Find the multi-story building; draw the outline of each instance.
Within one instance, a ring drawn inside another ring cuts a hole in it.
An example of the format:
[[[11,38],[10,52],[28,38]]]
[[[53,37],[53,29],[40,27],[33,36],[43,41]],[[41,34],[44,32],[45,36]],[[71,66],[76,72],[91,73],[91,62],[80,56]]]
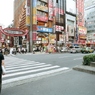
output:
[[[65,12],[65,24],[66,38],[66,42],[69,43],[75,43],[75,38],[76,24],[76,0],[64,0]]]
[[[85,44],[86,44],[86,38],[87,40],[86,34],[87,36],[87,30],[85,26],[84,25],[85,20],[84,19],[84,0],[77,0],[76,4],[77,2],[77,24],[78,32],[77,30],[78,34],[77,32],[78,39],[78,43]]]
[[[32,31],[32,39],[30,39],[31,33],[30,35],[26,37],[24,37],[28,39],[29,40],[27,41],[32,40],[33,44],[37,45],[42,46],[49,44],[52,44],[57,45],[61,44],[65,42],[64,40],[65,40],[63,32],[64,28],[64,11],[63,0],[15,0],[14,3],[14,27],[19,28],[24,30],[26,29],[30,29],[28,30]]]
[[[85,25],[87,28],[87,39],[89,43],[95,43],[95,0],[85,0]]]

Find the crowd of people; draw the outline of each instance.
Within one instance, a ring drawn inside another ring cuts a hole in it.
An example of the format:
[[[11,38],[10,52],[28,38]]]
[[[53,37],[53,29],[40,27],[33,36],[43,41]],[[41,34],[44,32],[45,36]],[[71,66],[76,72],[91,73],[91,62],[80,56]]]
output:
[[[0,52],[4,55],[13,54],[17,55],[15,54],[20,53],[20,54],[23,53],[21,54],[27,53],[27,49],[23,47],[17,47],[19,48],[11,47],[6,47],[4,48],[0,48]]]

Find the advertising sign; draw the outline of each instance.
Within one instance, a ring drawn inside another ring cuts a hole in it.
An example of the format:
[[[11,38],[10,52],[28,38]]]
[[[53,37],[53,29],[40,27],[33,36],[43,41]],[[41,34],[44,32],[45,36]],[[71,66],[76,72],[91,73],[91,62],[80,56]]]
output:
[[[59,41],[64,41],[64,35],[60,34],[59,37]]]
[[[79,34],[87,34],[87,28],[80,26],[79,25],[78,30]]]
[[[30,25],[30,16],[26,16],[26,25]]]
[[[32,34],[32,39],[33,41],[37,40],[37,34],[38,33],[34,32]]]
[[[64,27],[62,26],[55,25],[55,27],[56,31],[60,31],[60,33],[63,29],[64,31]]]
[[[39,15],[37,15],[37,19],[38,21],[42,21],[47,22],[48,21],[48,17]]]
[[[72,13],[72,14],[76,14],[76,0],[66,0],[66,11]]]
[[[49,8],[49,20],[53,20],[53,10],[54,12],[53,4],[53,0],[48,0]]]
[[[30,0],[26,0],[26,25],[29,26],[30,24]]]
[[[80,34],[79,37],[79,39],[86,39],[87,38],[86,35],[82,34]]]
[[[49,34],[49,42],[52,43],[56,43],[56,34]]]
[[[48,12],[48,7],[43,6],[39,5],[37,5],[37,9],[40,10],[47,12]]]
[[[74,30],[74,26],[70,25],[67,25],[67,30],[69,34],[69,36],[74,36],[74,32],[75,34]]]
[[[54,13],[55,17],[57,14],[61,14],[62,16],[64,13],[64,11],[62,9],[58,8],[54,8]]]
[[[48,33],[46,32],[51,33],[53,32],[53,29],[52,28],[48,28],[40,26],[37,26],[37,31],[40,32],[45,32]]]
[[[37,16],[36,18],[37,11],[36,6],[37,8],[37,0],[33,0],[33,8],[31,9],[33,12],[33,22],[31,23],[36,24],[37,24]]]

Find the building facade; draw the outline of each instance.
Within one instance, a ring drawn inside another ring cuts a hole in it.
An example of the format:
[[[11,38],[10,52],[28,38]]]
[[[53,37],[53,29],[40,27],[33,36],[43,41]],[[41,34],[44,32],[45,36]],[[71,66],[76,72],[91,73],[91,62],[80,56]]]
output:
[[[95,0],[92,0],[88,1],[90,0],[85,0],[85,25],[87,28],[87,41],[90,43],[95,43]]]
[[[66,37],[66,43],[75,43],[75,39],[76,29],[76,0],[64,0],[65,4],[65,23]]]
[[[25,29],[29,29],[29,32],[31,27],[32,32],[32,37],[30,37],[31,34],[27,35],[28,36],[24,38],[28,40],[28,41],[32,40],[32,44],[35,45],[42,46],[50,44],[57,45],[61,45],[65,43],[65,38],[63,33],[64,31],[64,9],[63,2],[64,4],[63,0],[15,0],[14,3],[14,27],[19,28],[25,30]],[[33,39],[30,39],[31,38]]]

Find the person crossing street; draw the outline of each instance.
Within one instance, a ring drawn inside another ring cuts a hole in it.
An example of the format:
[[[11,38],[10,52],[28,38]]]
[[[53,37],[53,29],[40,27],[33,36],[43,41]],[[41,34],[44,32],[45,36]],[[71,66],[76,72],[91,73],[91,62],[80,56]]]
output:
[[[2,68],[2,66],[5,67],[4,62],[4,57],[2,53],[0,51],[0,92],[1,94],[2,82],[2,74],[4,74]]]

